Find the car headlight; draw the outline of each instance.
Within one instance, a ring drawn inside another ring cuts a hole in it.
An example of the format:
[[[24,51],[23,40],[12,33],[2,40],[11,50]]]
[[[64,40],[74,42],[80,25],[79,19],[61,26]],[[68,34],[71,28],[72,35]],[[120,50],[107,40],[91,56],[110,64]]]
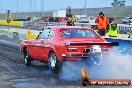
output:
[[[92,47],[92,51],[93,53],[98,52],[102,53],[101,52],[101,48],[100,45],[93,45]]]

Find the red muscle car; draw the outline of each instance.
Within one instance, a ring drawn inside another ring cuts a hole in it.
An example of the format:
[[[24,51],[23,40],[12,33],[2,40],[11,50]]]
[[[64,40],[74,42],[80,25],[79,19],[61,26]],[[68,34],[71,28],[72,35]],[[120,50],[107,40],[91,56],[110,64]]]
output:
[[[54,26],[50,27],[46,27],[39,33],[38,37],[34,40],[26,40],[21,43],[21,49],[24,55],[25,62],[26,66],[28,66],[30,65],[32,60],[37,60],[45,62],[48,62],[49,67],[52,72],[55,73],[59,73],[61,69],[63,62],[63,61],[72,60],[72,61],[77,60],[92,58],[95,59],[101,59],[102,57],[102,53],[111,49],[114,43],[110,43],[108,42],[97,33],[93,30],[89,28],[73,26]]]

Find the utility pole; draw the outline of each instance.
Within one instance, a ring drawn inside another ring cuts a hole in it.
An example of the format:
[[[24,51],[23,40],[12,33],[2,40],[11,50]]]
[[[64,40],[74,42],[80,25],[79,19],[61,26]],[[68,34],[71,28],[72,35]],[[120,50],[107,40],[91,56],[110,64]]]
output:
[[[18,0],[17,1],[17,20],[19,17],[19,13],[18,15],[19,8],[19,4]]]
[[[86,3],[87,4],[86,0],[84,2],[84,13],[87,17],[86,7]]]
[[[33,4],[32,6],[33,2],[34,1],[30,0],[31,2],[30,1],[30,5],[29,9],[30,7],[30,12],[32,12],[32,9],[33,7],[32,8]]]
[[[1,0],[0,3],[0,14],[2,11]]]
[[[37,2],[38,1],[34,0],[34,5],[33,3],[34,7],[34,12],[37,12]]]
[[[42,4],[41,8],[42,6],[42,18],[44,15],[44,0],[42,0],[41,6]]]

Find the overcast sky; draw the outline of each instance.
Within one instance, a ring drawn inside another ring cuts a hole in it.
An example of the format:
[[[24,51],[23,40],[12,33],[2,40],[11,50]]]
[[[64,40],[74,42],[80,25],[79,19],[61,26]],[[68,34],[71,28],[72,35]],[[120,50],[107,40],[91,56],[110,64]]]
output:
[[[84,8],[84,4],[85,0],[44,0],[44,3],[42,4],[42,0],[18,0],[18,12],[31,12],[42,11],[42,6],[43,4],[44,10],[44,11],[55,10],[61,9],[65,9],[67,6],[71,6],[73,8]],[[17,0],[0,0],[0,12],[4,13],[7,10],[11,10],[11,12],[17,12]],[[109,7],[111,6],[111,2],[113,2],[113,0],[86,0],[87,2],[87,8],[92,8],[105,7]],[[126,0],[126,5],[128,6],[132,6],[132,0]]]

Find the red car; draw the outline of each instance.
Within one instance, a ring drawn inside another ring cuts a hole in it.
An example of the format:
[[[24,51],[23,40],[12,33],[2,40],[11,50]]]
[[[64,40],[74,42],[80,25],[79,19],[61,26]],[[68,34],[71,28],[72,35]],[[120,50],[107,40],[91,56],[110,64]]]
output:
[[[51,26],[53,27],[46,27],[39,33],[38,37],[34,40],[26,40],[21,43],[21,49],[24,55],[25,62],[26,66],[28,66],[30,65],[32,60],[37,60],[45,62],[48,62],[49,67],[51,71],[55,73],[59,73],[61,69],[63,62],[63,61],[72,60],[72,61],[77,60],[92,58],[97,59],[101,59],[102,57],[102,53],[105,51],[107,51],[112,48],[112,47],[114,43],[109,43],[97,33],[95,31],[88,28],[83,27],[71,26],[59,26],[61,27],[55,26]]]

